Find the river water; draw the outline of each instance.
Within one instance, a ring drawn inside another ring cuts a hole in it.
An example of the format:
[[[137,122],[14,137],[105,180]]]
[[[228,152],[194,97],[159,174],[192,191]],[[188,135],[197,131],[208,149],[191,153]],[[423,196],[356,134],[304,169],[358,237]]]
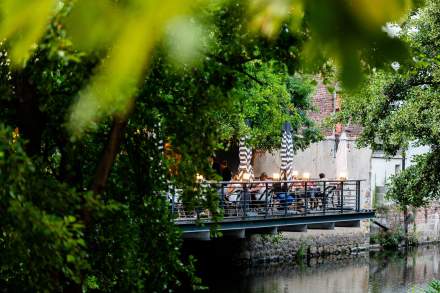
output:
[[[336,260],[323,260],[316,264],[310,265],[284,265],[280,266],[264,265],[238,270],[223,268],[206,279],[211,292],[220,292],[233,293],[237,292],[262,293],[276,293],[299,292],[313,293],[317,292],[346,293],[368,292],[375,293],[404,292],[420,292],[431,279],[440,279],[440,246],[423,246],[405,253],[397,251],[393,252],[377,252],[349,258]]]

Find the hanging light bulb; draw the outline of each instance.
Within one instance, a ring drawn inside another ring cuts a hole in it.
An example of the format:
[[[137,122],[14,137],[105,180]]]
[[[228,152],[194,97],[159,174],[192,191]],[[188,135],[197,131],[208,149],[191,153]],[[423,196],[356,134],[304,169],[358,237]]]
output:
[[[196,180],[199,182],[203,181],[204,179],[203,175],[197,173],[196,176]]]
[[[341,172],[338,177],[338,179],[342,180],[346,180],[348,177],[347,173],[345,172]]]
[[[307,180],[310,179],[310,173],[308,172],[304,172],[303,175],[303,179]]]

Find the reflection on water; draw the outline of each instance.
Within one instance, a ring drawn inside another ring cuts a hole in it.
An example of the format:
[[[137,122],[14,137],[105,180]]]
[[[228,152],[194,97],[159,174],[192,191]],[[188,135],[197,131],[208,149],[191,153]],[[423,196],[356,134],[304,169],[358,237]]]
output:
[[[225,292],[229,293],[240,292],[259,293],[266,292],[270,293],[283,292],[305,292],[309,293],[320,292],[348,292],[352,293],[361,292],[381,293],[398,292],[410,292],[414,289],[424,288],[431,279],[440,279],[440,246],[424,246],[406,253],[398,252],[389,253],[380,252],[348,259],[331,261],[325,260],[319,264],[301,267],[295,266],[260,266],[237,272],[233,272],[229,269],[224,269],[209,278],[210,292]]]
[[[396,253],[392,254],[376,254],[370,258],[369,273],[369,291],[374,293],[385,292],[407,292],[414,288],[423,288],[431,279],[440,279],[440,246],[426,246],[411,251],[405,255]]]

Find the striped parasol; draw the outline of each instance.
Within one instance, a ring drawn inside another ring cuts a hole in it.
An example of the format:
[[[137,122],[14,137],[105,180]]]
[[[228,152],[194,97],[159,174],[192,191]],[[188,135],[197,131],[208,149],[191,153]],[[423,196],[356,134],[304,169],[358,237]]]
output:
[[[293,145],[292,130],[291,126],[289,122],[285,122],[283,126],[281,148],[280,152],[281,158],[281,170],[280,174],[282,179],[291,180],[293,179],[292,173],[293,167]]]
[[[249,178],[251,181],[254,177],[253,170],[251,163],[252,153],[252,149],[248,146],[246,144],[247,137],[241,137],[239,143],[239,165],[238,170],[239,178],[242,179],[244,174],[249,174]]]

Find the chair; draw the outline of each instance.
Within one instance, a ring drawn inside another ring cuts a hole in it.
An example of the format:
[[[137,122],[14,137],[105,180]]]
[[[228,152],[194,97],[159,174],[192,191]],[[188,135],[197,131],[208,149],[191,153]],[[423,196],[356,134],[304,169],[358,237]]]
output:
[[[333,185],[329,185],[331,186],[327,186],[320,195],[320,196],[322,200],[322,208],[327,207],[328,203],[330,202],[332,206],[332,208],[336,208],[337,206],[337,202],[335,205],[335,201],[339,201],[339,200],[336,195],[336,191],[337,187]],[[335,198],[336,196],[336,200]]]
[[[254,201],[254,206],[257,213],[266,215],[270,213],[272,211],[274,199],[272,190],[268,189],[265,189],[263,193],[259,194],[256,195],[256,199]]]
[[[232,192],[229,193],[224,199],[224,210],[225,216],[239,216],[240,203],[242,196],[242,194],[243,190],[239,189],[237,189]]]

